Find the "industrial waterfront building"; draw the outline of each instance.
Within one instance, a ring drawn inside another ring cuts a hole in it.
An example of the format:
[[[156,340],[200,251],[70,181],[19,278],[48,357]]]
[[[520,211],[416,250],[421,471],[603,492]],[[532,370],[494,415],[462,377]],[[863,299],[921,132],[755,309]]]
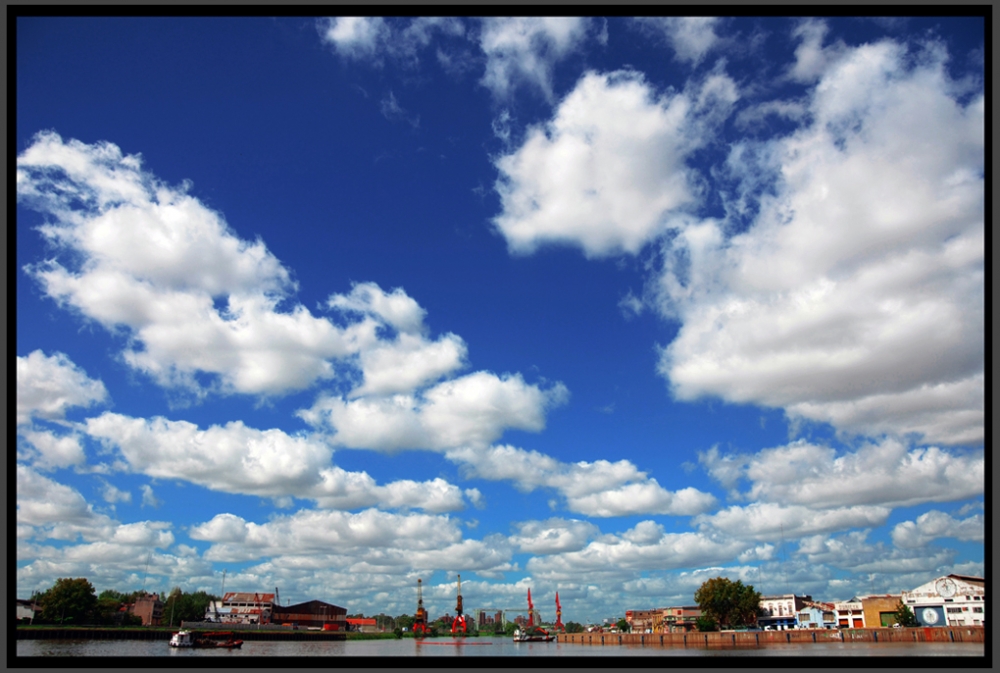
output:
[[[365,633],[373,633],[378,631],[377,622],[376,618],[345,618],[347,630]],[[327,629],[330,630],[337,630],[335,629]]]
[[[265,624],[271,622],[271,615],[275,599],[275,593],[226,592],[220,601],[211,601],[206,611],[205,620],[208,621],[237,624]]]
[[[330,631],[344,631],[348,630],[347,612],[345,608],[317,600],[310,601],[288,606],[275,605],[272,614],[272,621],[276,624],[295,626],[299,628],[318,628]]]

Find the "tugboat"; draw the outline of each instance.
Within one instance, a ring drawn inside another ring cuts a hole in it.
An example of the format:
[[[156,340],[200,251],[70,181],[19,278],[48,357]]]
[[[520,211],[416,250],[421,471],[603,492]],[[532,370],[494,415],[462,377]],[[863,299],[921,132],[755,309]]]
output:
[[[536,626],[528,626],[523,630],[519,628],[514,631],[513,642],[551,642],[555,640],[557,636],[549,634],[544,628]]]
[[[235,639],[233,632],[211,632],[202,634],[202,637],[196,637],[194,633],[190,630],[182,629],[171,637],[169,643],[170,647],[187,648],[240,648],[244,641]]]

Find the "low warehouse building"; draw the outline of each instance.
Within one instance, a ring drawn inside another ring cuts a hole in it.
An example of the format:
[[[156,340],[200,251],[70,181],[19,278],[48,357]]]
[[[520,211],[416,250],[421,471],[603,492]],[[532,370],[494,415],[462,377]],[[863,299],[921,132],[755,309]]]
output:
[[[317,600],[287,606],[274,605],[272,615],[272,623],[294,625],[300,628],[321,628],[325,630],[347,631],[346,608],[341,607]]]

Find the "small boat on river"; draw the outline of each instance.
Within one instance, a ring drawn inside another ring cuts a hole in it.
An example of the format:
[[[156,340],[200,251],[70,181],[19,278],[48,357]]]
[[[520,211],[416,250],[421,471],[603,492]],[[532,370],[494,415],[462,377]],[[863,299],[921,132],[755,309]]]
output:
[[[546,630],[536,626],[537,627],[528,627],[525,629],[516,629],[513,636],[513,642],[551,642],[555,640],[556,636],[548,633]]]
[[[244,641],[234,638],[233,632],[210,632],[196,635],[190,630],[182,629],[171,637],[169,643],[170,647],[187,648],[240,648]]]

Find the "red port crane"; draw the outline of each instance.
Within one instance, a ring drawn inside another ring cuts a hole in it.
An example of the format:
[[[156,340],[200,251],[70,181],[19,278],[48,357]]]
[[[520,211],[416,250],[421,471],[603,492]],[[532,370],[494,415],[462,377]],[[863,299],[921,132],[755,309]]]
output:
[[[427,623],[427,613],[423,605],[422,596],[422,580],[418,577],[418,605],[412,626],[414,635],[419,638],[427,635],[429,631]]]
[[[553,629],[565,631],[565,627],[561,620],[561,607],[559,599],[558,592],[557,591],[555,595],[556,609],[556,620],[553,625]]]
[[[528,600],[528,617],[527,626],[529,627],[534,626],[534,610],[532,601],[530,588],[528,588],[527,598]]]
[[[461,584],[460,575],[458,575],[457,601],[456,610],[456,618],[452,621],[451,630],[453,635],[466,634],[468,629],[467,618],[463,613],[463,602],[461,592]]]

